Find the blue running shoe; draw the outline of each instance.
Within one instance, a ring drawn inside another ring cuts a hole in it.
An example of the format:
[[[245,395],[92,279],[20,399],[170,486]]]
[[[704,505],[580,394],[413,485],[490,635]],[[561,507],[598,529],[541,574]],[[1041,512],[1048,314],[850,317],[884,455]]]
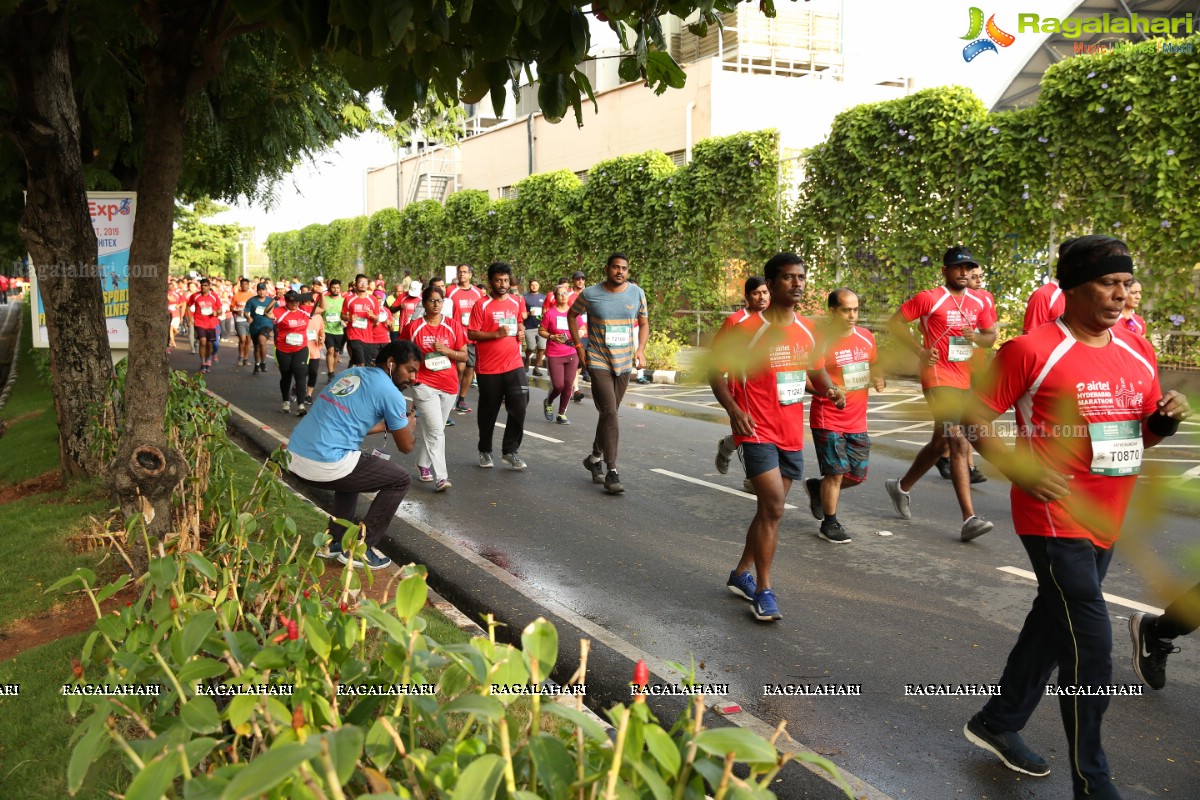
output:
[[[727,584],[729,591],[739,597],[747,601],[753,602],[757,589],[755,580],[752,574],[748,570],[739,574],[735,571],[731,571]]]
[[[362,553],[355,552],[353,562],[346,553],[341,552],[337,559],[343,564],[348,564],[353,563],[354,567],[359,568],[364,567],[371,570],[377,570],[389,567],[393,563],[391,559],[379,553],[373,548],[369,547]]]
[[[752,606],[752,614],[758,621],[776,621],[782,619],[782,615],[777,605],[774,593],[771,589],[762,589],[755,594]]]

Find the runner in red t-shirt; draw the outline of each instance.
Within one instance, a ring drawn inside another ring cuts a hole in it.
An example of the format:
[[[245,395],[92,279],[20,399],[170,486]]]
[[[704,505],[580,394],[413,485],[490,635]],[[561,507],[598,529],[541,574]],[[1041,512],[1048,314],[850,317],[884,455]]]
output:
[[[422,364],[413,386],[414,400],[420,421],[416,437],[416,460],[420,481],[433,482],[435,491],[441,492],[450,488],[445,452],[445,424],[457,395],[459,383],[453,364],[466,361],[466,332],[455,318],[443,314],[444,294],[441,289],[431,286],[422,290],[423,316],[410,320],[400,338],[411,340],[422,353]]]
[[[1096,234],[1075,239],[1060,255],[1057,273],[1067,303],[1062,317],[1004,345],[993,362],[982,390],[963,415],[967,436],[981,453],[1010,479],[1013,522],[1038,580],[1037,595],[998,683],[1002,689],[965,726],[967,740],[999,756],[1010,769],[1036,776],[1049,774],[1049,766],[1018,736],[1047,689],[1047,679],[1057,667],[1060,702],[1075,797],[1118,798],[1101,745],[1101,721],[1109,699],[1101,692],[1112,684],[1112,628],[1101,584],[1111,561],[1145,449],[1172,435],[1190,411],[1185,396],[1171,390],[1161,397],[1154,350],[1144,338],[1115,333],[1133,278],[1133,262],[1123,241]],[[1008,448],[991,428],[997,415],[1016,407],[1016,449]]]
[[[744,283],[745,308],[729,315],[723,322],[718,332],[718,336],[726,332],[735,325],[746,320],[750,316],[767,308],[770,301],[770,292],[762,276],[750,276]],[[732,433],[719,439],[715,465],[721,475],[727,474],[732,457],[737,450]],[[743,490],[752,494],[753,487],[748,477],[743,479]],[[731,382],[730,389],[734,388]]]
[[[219,316],[221,312],[221,300],[212,292],[210,280],[205,278],[200,281],[200,291],[188,298],[187,307],[192,317],[199,345],[199,354],[201,362],[200,373],[207,373],[211,367],[213,350],[213,344],[218,337]]]
[[[478,425],[479,430],[478,457],[479,466],[485,468],[493,467],[492,449],[495,424],[502,402],[508,414],[502,443],[502,460],[515,470],[524,470],[527,465],[518,452],[523,439],[523,427],[528,397],[528,382],[520,352],[520,344],[523,328],[520,323],[525,313],[523,297],[507,293],[513,269],[506,262],[495,262],[488,267],[489,296],[473,306],[467,336],[476,343],[479,394]]]
[[[877,392],[883,392],[886,384],[877,363],[876,341],[870,331],[856,325],[859,314],[859,301],[855,292],[845,287],[831,292],[828,298],[829,316],[818,329],[818,342],[830,381],[845,392],[844,406],[840,407],[823,396],[814,395],[810,411],[810,427],[822,477],[806,479],[805,484],[813,517],[822,521],[819,536],[832,543],[845,543],[852,540],[836,516],[840,492],[864,482],[868,468],[870,444],[867,421],[868,390],[873,386]]]
[[[457,271],[457,282],[450,287],[445,297],[445,314],[458,320],[464,329],[469,329],[473,307],[486,296],[482,289],[472,284],[473,269],[470,264],[459,264]],[[467,361],[458,365],[460,386],[454,410],[461,414],[469,413],[471,409],[466,405],[465,398],[475,376],[477,355],[475,342],[469,340],[467,349],[468,353]]]
[[[714,343],[715,359],[709,382],[713,392],[728,414],[737,444],[741,447],[746,470],[757,494],[757,511],[747,531],[745,547],[726,584],[732,593],[752,602],[752,614],[757,620],[770,621],[782,619],[771,584],[770,573],[786,498],[792,482],[803,477],[804,400],[806,380],[811,380],[816,393],[827,394],[835,403],[844,404],[844,392],[829,382],[811,325],[794,314],[793,307],[803,299],[807,272],[803,260],[793,253],[779,253],[765,264],[764,273],[771,296],[771,306],[725,331]],[[736,384],[736,391],[730,392],[729,382]],[[753,565],[757,578],[749,570]]]
[[[0,305],[8,305],[8,292],[10,285],[9,279],[6,275],[0,274]]]
[[[169,281],[167,297],[168,313],[170,318],[169,339],[169,347],[173,349],[176,345],[176,335],[179,330],[184,307],[187,297],[179,290],[177,281],[173,277]]]
[[[364,274],[358,274],[355,279],[353,294],[347,297],[343,303],[341,315],[350,354],[350,366],[371,366],[374,362],[374,355],[379,349],[373,345],[372,325],[377,324],[381,308],[380,304],[369,292],[369,280]]]
[[[909,491],[937,461],[949,439],[952,480],[962,515],[961,541],[970,541],[990,531],[994,524],[974,514],[967,456],[968,447],[959,425],[962,409],[970,392],[970,361],[974,346],[990,348],[995,342],[995,310],[969,288],[970,272],[978,263],[966,248],[956,246],[948,249],[943,257],[943,286],[921,292],[903,304],[888,322],[889,329],[898,341],[919,356],[921,384],[933,418],[934,428],[931,440],[919,452],[903,478],[885,480],[885,487],[898,514],[905,519],[911,519]],[[923,338],[919,344],[909,331],[908,324],[918,319]]]
[[[303,404],[308,367],[309,351],[307,332],[311,316],[299,308],[301,297],[299,292],[289,291],[285,295],[285,307],[275,307],[273,314],[275,321],[275,342],[276,359],[280,374],[280,387],[283,413],[291,413],[290,399],[293,387],[299,404]]]

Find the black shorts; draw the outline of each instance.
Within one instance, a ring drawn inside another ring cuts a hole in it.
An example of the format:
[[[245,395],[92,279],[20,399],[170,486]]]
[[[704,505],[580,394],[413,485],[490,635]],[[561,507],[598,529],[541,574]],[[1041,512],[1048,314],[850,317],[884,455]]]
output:
[[[376,356],[383,345],[365,342],[361,340],[350,339],[346,342],[350,355],[350,366],[369,366],[374,365]]]
[[[216,341],[218,337],[218,328],[205,328],[196,326],[195,329],[195,336],[197,341],[201,341],[206,340],[212,342]]]
[[[801,480],[803,472],[803,451],[786,451],[773,444],[744,442],[741,446],[742,458],[747,477],[752,478],[775,469],[779,469],[783,477],[794,480]]]
[[[346,338],[345,334],[335,334],[325,333],[325,347],[327,351],[331,349],[340,354],[344,351],[346,343]]]

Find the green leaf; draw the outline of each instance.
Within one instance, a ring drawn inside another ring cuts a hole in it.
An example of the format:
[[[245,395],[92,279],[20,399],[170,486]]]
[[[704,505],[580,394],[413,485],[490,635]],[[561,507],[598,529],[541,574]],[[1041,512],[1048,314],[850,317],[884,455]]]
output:
[[[667,774],[674,775],[678,773],[682,762],[680,751],[674,740],[664,731],[656,725],[646,725],[643,730],[647,747],[651,755]]]
[[[203,681],[223,675],[229,670],[228,663],[210,658],[201,657],[188,662],[178,669],[176,673],[176,679],[188,690],[197,683]]]
[[[310,738],[305,744],[288,743],[277,746],[266,752],[259,755],[246,766],[237,772],[221,794],[221,800],[249,800],[269,791],[291,777],[293,772],[302,764],[320,753],[318,739]]]
[[[428,589],[424,577],[419,575],[413,575],[401,581],[396,589],[395,610],[398,617],[407,622],[417,615],[424,606],[428,595]]]
[[[605,729],[591,717],[575,709],[556,703],[546,703],[541,706],[542,712],[557,717],[573,724],[584,731],[585,735],[597,741],[608,741]]]
[[[90,586],[94,581],[95,577],[93,572],[85,568],[77,568],[72,574],[61,579],[52,584],[46,589],[44,593],[49,593],[57,590],[72,583],[78,582],[85,586]]]
[[[167,752],[146,763],[134,778],[125,791],[125,800],[160,800],[167,792],[176,777],[180,774],[181,767],[179,755],[173,752]]]
[[[367,620],[369,624],[384,631],[397,643],[406,643],[408,636],[403,624],[394,616],[374,605],[364,605],[358,609],[357,614]]]
[[[702,731],[694,740],[698,749],[722,759],[728,753],[732,752],[738,761],[757,764],[774,764],[778,758],[775,748],[761,737],[747,730],[736,727]]]
[[[316,654],[323,660],[328,660],[331,652],[331,637],[327,627],[319,617],[313,615],[309,615],[304,618],[304,633],[306,641]]]
[[[120,575],[118,579],[99,590],[96,594],[96,602],[101,603],[114,595],[130,582],[131,577],[128,573]]]
[[[538,681],[546,679],[552,671],[556,662],[559,642],[556,630],[552,623],[543,618],[539,617],[527,626],[521,635],[522,649],[527,667],[533,675],[532,660],[537,659],[538,669],[534,679]]]
[[[547,797],[567,797],[572,783],[576,777],[576,761],[574,756],[561,741],[545,733],[541,733],[528,741],[529,752],[537,771],[539,780],[544,784]]]
[[[195,552],[189,552],[186,557],[192,568],[206,579],[216,582],[218,579],[218,574],[213,564],[206,558],[199,553]]]
[[[196,695],[180,708],[180,719],[193,733],[209,733],[218,732],[221,727],[220,715],[212,698],[206,695]]]
[[[149,565],[149,572],[152,584],[159,593],[164,593],[174,580],[177,573],[178,563],[172,555],[152,560]]]
[[[633,82],[638,80],[641,76],[640,68],[636,58],[632,56],[626,56],[619,61],[618,72],[619,77],[622,81],[629,82]]]
[[[212,632],[216,626],[217,618],[216,612],[211,610],[203,610],[190,617],[183,627],[181,645],[182,649],[181,660],[185,660],[194,655],[204,641]]]
[[[637,773],[651,790],[655,800],[670,800],[672,793],[657,771],[651,766],[639,760],[633,760],[627,752],[624,759]]]
[[[453,800],[493,800],[500,785],[504,767],[504,760],[498,755],[489,753],[477,758],[463,771],[456,784],[452,794]]]
[[[68,762],[67,773],[67,783],[69,792],[73,795],[79,791],[90,767],[95,762],[108,750],[110,743],[103,719],[89,719],[90,728],[73,748]]]
[[[365,737],[365,733],[361,728],[350,725],[344,725],[323,735],[328,740],[331,757],[339,780],[343,785],[349,781],[353,773],[357,762],[362,754]]]
[[[442,706],[441,710],[442,714],[457,713],[465,713],[472,714],[489,722],[498,722],[504,715],[504,705],[494,697],[472,694],[459,697]]]
[[[226,710],[226,718],[232,728],[236,730],[247,723],[255,712],[258,699],[255,695],[236,695],[231,700]]]

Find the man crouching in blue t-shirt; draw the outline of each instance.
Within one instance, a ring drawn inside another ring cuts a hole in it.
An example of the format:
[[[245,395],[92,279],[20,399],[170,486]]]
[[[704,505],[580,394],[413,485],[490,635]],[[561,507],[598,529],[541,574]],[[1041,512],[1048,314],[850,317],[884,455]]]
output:
[[[374,550],[384,536],[390,522],[410,486],[409,472],[386,456],[360,452],[362,441],[369,434],[390,432],[400,453],[410,453],[415,446],[411,421],[414,410],[401,392],[411,385],[421,365],[421,352],[410,340],[386,344],[379,352],[373,365],[347,369],[320,393],[311,409],[295,428],[287,446],[291,455],[289,471],[314,486],[334,491],[333,518],[352,521],[360,492],[377,492],[364,519],[366,552],[360,559],[355,553],[354,563],[374,570],[389,567],[392,560]],[[331,522],[330,531],[334,538],[323,558],[335,558],[345,564],[350,560],[341,545],[345,529]]]

